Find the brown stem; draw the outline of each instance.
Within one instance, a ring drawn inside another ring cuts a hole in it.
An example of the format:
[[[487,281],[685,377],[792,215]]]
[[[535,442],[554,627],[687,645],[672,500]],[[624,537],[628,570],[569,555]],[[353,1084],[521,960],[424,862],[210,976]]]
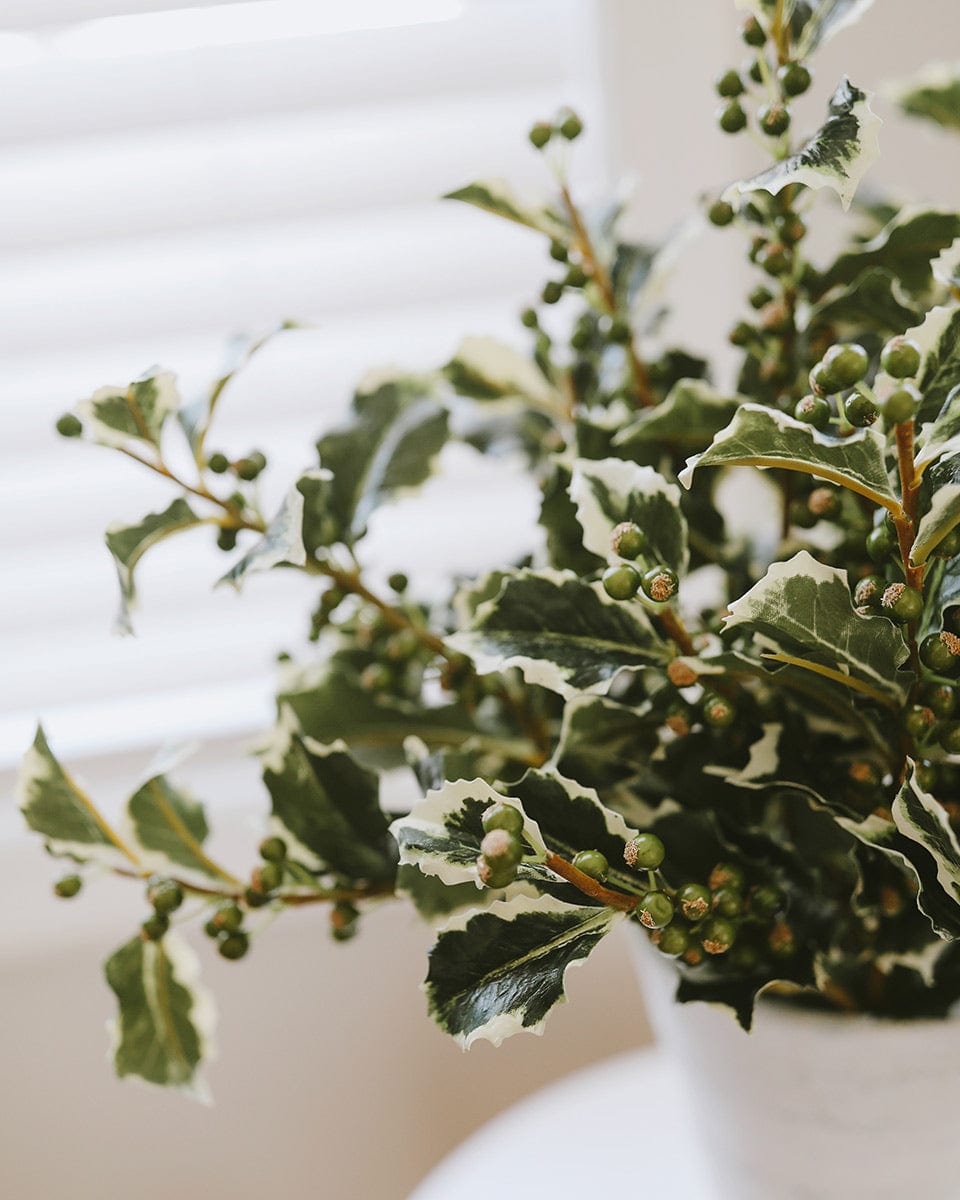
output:
[[[309,904],[347,902],[390,895],[394,893],[393,882],[380,882],[351,888],[337,888],[320,891],[312,894],[294,893],[285,893],[281,890],[270,896],[270,900],[279,901],[288,906],[297,907]],[[171,875],[170,880],[188,894],[237,902],[244,901],[245,889],[207,887]],[[118,867],[113,869],[114,874],[128,878],[145,880],[151,876],[153,872],[141,872]]]
[[[696,650],[690,635],[680,619],[672,609],[665,608],[654,616],[659,622],[665,634],[675,643],[682,654],[692,656],[696,654]]]
[[[172,482],[188,493],[220,507],[231,517],[231,527],[248,529],[262,533],[265,529],[265,523],[261,520],[250,521],[245,517],[240,509],[233,501],[221,499],[209,491],[202,483],[197,486],[191,485],[171,471],[162,461],[152,461],[123,446],[119,446],[115,448],[128,457]]]
[[[771,26],[771,34],[775,44],[779,66],[789,61],[790,39],[790,33],[789,22],[784,22],[784,0],[777,0],[776,6]]]
[[[605,887],[579,870],[566,860],[552,852],[548,852],[545,865],[551,870],[572,884],[585,894],[604,903],[608,906],[626,912],[633,912],[639,903],[639,897],[632,897]]]

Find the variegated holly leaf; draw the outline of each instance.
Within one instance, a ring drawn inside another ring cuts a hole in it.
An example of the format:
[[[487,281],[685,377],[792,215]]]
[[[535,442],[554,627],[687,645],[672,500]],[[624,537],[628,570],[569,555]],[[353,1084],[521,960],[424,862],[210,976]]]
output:
[[[434,461],[448,438],[447,411],[435,396],[435,385],[431,380],[414,377],[392,377],[371,379],[354,397],[350,423],[321,437],[317,444],[321,465],[334,473],[328,500],[328,514],[337,520],[340,541],[350,545],[363,535],[372,512],[384,500],[422,484],[432,472]]]
[[[943,63],[930,66],[912,78],[899,84],[895,92],[895,98],[905,113],[932,121],[944,128],[952,130],[960,130],[960,63],[947,64]]]
[[[389,820],[379,805],[379,777],[356,762],[342,740],[326,745],[300,734],[291,710],[285,708],[268,744],[262,751],[263,779],[271,797],[273,818],[283,829],[283,836],[291,843],[293,856],[314,870],[331,873],[349,880],[387,881],[393,878],[396,865],[396,847],[389,832]]]
[[[829,187],[837,193],[844,209],[849,208],[862,177],[878,156],[878,132],[880,120],[869,107],[867,95],[844,78],[830,101],[827,121],[798,151],[749,179],[734,183],[725,195],[729,197],[762,190],[775,195],[791,184],[801,184],[814,189]]]
[[[164,772],[154,771],[127,801],[126,815],[131,841],[135,844],[141,864],[148,870],[163,874],[187,872],[240,887],[239,881],[225,873],[204,851],[204,844],[210,832],[203,805],[183,789],[173,784]]]
[[[106,980],[118,1001],[118,1015],[113,1025],[113,1061],[118,1077],[135,1076],[153,1084],[181,1089],[196,1099],[209,1100],[209,1095],[197,1072],[212,1055],[212,1036],[216,1017],[212,996],[199,985],[199,963],[190,946],[174,933],[169,933],[160,941],[144,940],[138,936],[118,949],[105,963]]]
[[[930,308],[921,324],[906,331],[906,336],[916,342],[922,353],[921,365],[915,382],[923,398],[916,415],[917,421],[922,423],[933,422],[943,409],[951,392],[960,384],[960,307],[952,304]],[[874,385],[882,396],[898,386],[898,382],[884,373],[879,373]]]
[[[666,445],[679,451],[700,449],[708,445],[716,433],[731,420],[743,398],[722,396],[702,379],[681,379],[672,388],[662,403],[644,410],[614,437],[613,444],[623,454],[628,456],[634,451],[652,446]]]
[[[931,285],[931,260],[960,236],[960,216],[955,212],[906,206],[876,236],[859,248],[843,253],[822,276],[820,287],[825,290],[839,284],[851,284],[869,268],[881,268],[892,272],[910,293],[922,296]]]
[[[903,297],[898,280],[887,268],[873,267],[866,270],[848,286],[843,286],[813,307],[806,324],[809,332],[829,325],[836,336],[852,335],[863,330],[872,330],[887,334],[899,334],[917,321],[919,315],[916,309],[908,305]]]
[[[495,179],[475,182],[447,194],[442,198],[461,201],[542,233],[554,240],[566,243],[571,239],[572,232],[567,221],[548,205],[529,204],[521,200],[504,180]]]
[[[34,742],[24,757],[18,779],[17,800],[28,826],[43,837],[48,850],[54,855],[101,863],[113,867],[137,862],[137,856],[104,819],[90,798],[61,765],[51,751],[42,728],[38,726]]]
[[[772,564],[763,578],[743,596],[731,604],[723,633],[748,632],[776,649],[774,660],[805,668],[834,679],[839,684],[884,703],[903,702],[910,679],[898,670],[908,657],[908,649],[898,626],[882,616],[860,616],[854,608],[847,573],[825,566],[803,550],[787,561]]]
[[[551,1007],[563,1000],[567,968],[584,960],[623,915],[605,907],[568,905],[549,896],[531,897],[521,895],[494,903],[481,913],[468,911],[454,917],[443,927],[430,954],[430,966],[425,985],[431,1016],[466,1049],[479,1038],[498,1045],[507,1037],[519,1031],[540,1032]]]
[[[583,532],[577,519],[576,508],[569,494],[571,474],[570,463],[566,456],[555,456],[549,466],[548,471],[541,483],[542,495],[538,521],[545,533],[549,565],[560,570],[570,570],[579,575],[591,575],[603,565],[603,560],[588,552],[583,546]],[[578,447],[582,453],[587,448],[583,446],[584,438],[580,435],[593,433],[593,426],[578,420]],[[605,446],[609,439],[609,432],[601,428],[600,435]]]
[[[507,577],[497,597],[480,604],[470,628],[448,639],[448,645],[470,657],[480,675],[518,667],[529,684],[540,685],[567,697],[580,692],[605,692],[619,672],[664,661],[667,651],[656,635],[640,604],[611,601],[600,584],[586,584],[572,573],[523,570]]]
[[[687,459],[687,468],[678,476],[684,487],[690,487],[694,471],[702,466],[752,466],[795,470],[844,486],[892,510],[899,508],[899,501],[890,484],[885,463],[885,442],[881,434],[872,428],[864,429],[846,438],[839,438],[817,431],[811,426],[779,411],[755,404],[744,404],[737,412],[732,422],[717,434],[705,453]]]
[[[915,467],[922,473],[932,463],[945,454],[954,452],[960,448],[960,384],[950,391],[941,410],[934,420],[923,423],[916,436]]]
[[[793,42],[792,54],[798,59],[803,59],[820,44],[859,20],[872,5],[873,0],[796,0],[787,6]]]
[[[177,498],[162,512],[149,514],[134,525],[113,524],[106,530],[105,541],[116,565],[121,594],[121,604],[115,624],[119,633],[132,633],[131,613],[136,601],[134,571],[142,556],[156,544],[170,536],[204,523],[183,498]]]
[[[688,562],[687,523],[681,511],[681,490],[650,467],[640,466],[624,459],[606,458],[601,460],[577,459],[572,466],[570,495],[576,507],[578,521],[583,531],[583,544],[588,551],[610,561],[617,561],[611,542],[614,529],[623,522],[634,522],[646,534],[650,559],[669,566],[682,575],[686,573]]]
[[[81,402],[75,407],[83,422],[85,435],[99,444],[116,447],[126,446],[131,439],[159,447],[162,428],[167,417],[178,410],[181,402],[174,375],[168,372],[163,372],[121,387],[107,386],[99,389],[88,399]]]
[[[561,411],[561,397],[532,360],[504,343],[489,337],[468,337],[461,342],[453,357],[443,368],[443,373],[458,394],[481,401],[517,400],[552,415]]]
[[[221,578],[218,583],[229,583],[239,590],[249,575],[283,566],[300,567],[307,562],[307,553],[304,544],[304,493],[295,485],[289,490],[278,511],[256,543]]]
[[[918,565],[923,563],[949,533],[960,524],[960,458],[953,456],[935,463],[926,471],[921,493],[923,509],[918,525],[910,556],[913,564]]]
[[[931,262],[931,270],[935,279],[956,292],[960,287],[960,237],[957,237],[950,245],[943,249],[939,255]]]

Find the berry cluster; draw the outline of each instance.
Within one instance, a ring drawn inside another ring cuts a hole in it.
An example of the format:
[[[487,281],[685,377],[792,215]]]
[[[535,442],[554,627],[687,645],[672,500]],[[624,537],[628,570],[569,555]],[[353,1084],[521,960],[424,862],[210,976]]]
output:
[[[796,418],[821,431],[836,423],[840,435],[875,424],[882,412],[887,431],[913,418],[920,400],[919,392],[909,380],[919,371],[922,352],[913,340],[898,335],[887,342],[880,355],[880,368],[901,383],[880,402],[864,381],[870,367],[870,357],[864,347],[856,343],[841,343],[831,346],[810,372],[809,381],[812,391],[797,403],[794,412]],[[835,397],[837,414],[835,418],[830,397]]]
[[[667,565],[653,561],[647,554],[648,546],[646,535],[634,522],[623,522],[615,528],[612,535],[612,547],[615,554],[628,561],[612,565],[605,570],[602,577],[602,583],[605,591],[613,600],[624,601],[634,598],[641,589],[647,600],[658,604],[665,603],[676,596],[679,585],[677,574]]]
[[[801,61],[775,62],[767,54],[767,33],[756,17],[749,17],[741,29],[742,39],[753,52],[741,69],[731,68],[723,72],[715,81],[715,89],[722,102],[717,117],[720,129],[729,134],[739,133],[748,127],[749,119],[742,100],[752,87],[763,87],[765,100],[757,107],[756,124],[761,133],[770,138],[781,138],[788,130],[791,123],[790,101],[809,90],[812,78],[808,67]]]
[[[477,862],[479,880],[487,887],[498,889],[508,887],[516,878],[518,868],[523,858],[524,852],[522,837],[524,822],[523,813],[515,807],[504,802],[497,802],[486,809],[482,816],[482,826],[484,833]]]

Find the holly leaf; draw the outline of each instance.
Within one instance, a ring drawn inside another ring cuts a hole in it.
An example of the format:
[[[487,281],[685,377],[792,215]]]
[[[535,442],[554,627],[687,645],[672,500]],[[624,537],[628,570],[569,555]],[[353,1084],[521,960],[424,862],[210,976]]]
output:
[[[565,458],[555,457],[550,464],[546,475],[541,483],[542,495],[538,521],[545,533],[549,565],[560,570],[570,570],[579,575],[592,574],[603,565],[603,560],[585,550],[583,543],[583,532],[577,519],[576,509],[569,492],[571,474],[569,462]],[[578,434],[583,428],[583,422],[578,422]]]
[[[718,393],[705,381],[698,379],[680,379],[660,404],[643,410],[636,419],[618,432],[612,443],[625,457],[651,446],[667,445],[679,452],[685,449],[697,450],[709,444],[715,434],[731,420],[743,398],[727,397]]]
[[[937,256],[931,263],[931,271],[936,280],[955,291],[960,289],[960,237],[958,237]]]
[[[43,837],[48,851],[57,857],[69,857],[82,862],[99,862],[111,868],[137,862],[137,857],[103,818],[89,797],[60,764],[51,751],[42,728],[38,726],[33,744],[24,757],[18,779],[17,796],[19,806],[28,826]]]
[[[895,93],[895,98],[905,113],[931,121],[947,130],[960,130],[960,65],[954,63],[929,66],[916,76],[900,84]]]
[[[690,488],[694,471],[702,466],[755,466],[799,471],[843,486],[893,510],[899,510],[899,502],[890,484],[885,463],[885,443],[881,434],[872,428],[864,429],[846,438],[838,438],[820,432],[787,414],[756,404],[745,404],[739,408],[732,422],[717,434],[706,452],[689,458],[678,479],[686,487]]]
[[[446,194],[442,198],[460,201],[542,233],[553,240],[568,243],[572,232],[567,222],[555,211],[546,205],[529,205],[520,200],[504,180],[478,181]]]
[[[921,363],[915,382],[923,398],[915,418],[920,423],[932,422],[942,412],[951,393],[960,383],[960,307],[952,304],[931,308],[920,324],[907,330],[906,336],[917,343],[921,351]],[[881,397],[898,386],[899,382],[881,371],[874,383]]]
[[[583,543],[586,550],[610,561],[619,561],[612,548],[612,531],[623,522],[633,522],[647,535],[650,559],[669,566],[683,576],[688,566],[687,523],[681,511],[681,491],[651,467],[639,466],[624,459],[606,458],[602,460],[577,459],[572,466],[570,495],[576,507],[577,519],[583,531]]]
[[[126,815],[133,840],[138,848],[140,861],[146,869],[164,874],[186,872],[238,886],[240,882],[226,874],[206,854],[203,847],[210,832],[203,805],[170,781],[163,772],[151,774],[127,802]]]
[[[389,881],[395,876],[396,848],[390,835],[388,819],[379,805],[379,777],[356,762],[342,740],[326,745],[299,733],[292,712],[284,710],[269,744],[262,750],[263,778],[272,800],[272,813],[293,848],[293,856],[312,869],[335,874],[353,881]]]
[[[132,634],[131,612],[136,602],[134,575],[135,568],[145,553],[165,538],[207,522],[194,513],[189,504],[182,498],[177,498],[162,512],[149,514],[134,525],[112,524],[106,531],[105,540],[116,567],[121,593],[121,606],[115,622],[117,632]]]
[[[131,383],[126,388],[107,386],[99,389],[88,399],[81,402],[75,407],[83,422],[85,434],[93,441],[112,447],[124,447],[132,439],[159,448],[162,428],[168,416],[178,410],[181,402],[174,375],[168,371]]]
[[[117,997],[119,1012],[113,1027],[113,1061],[118,1077],[136,1076],[149,1083],[180,1089],[198,1099],[209,1100],[208,1092],[197,1074],[202,1064],[212,1056],[211,1040],[216,1015],[211,995],[199,985],[199,964],[188,944],[172,932],[159,941],[147,941],[138,936],[118,949],[105,963],[106,981]]]
[[[762,190],[775,195],[788,185],[801,184],[814,189],[829,187],[837,193],[844,209],[848,209],[863,175],[879,155],[877,131],[881,122],[869,107],[867,95],[844,78],[829,103],[827,121],[798,151],[749,179],[734,183],[725,194],[727,198]]]
[[[430,1012],[436,1023],[467,1049],[480,1038],[498,1045],[507,1037],[522,1030],[539,1033],[551,1008],[563,1000],[567,968],[581,962],[624,915],[604,907],[568,905],[549,896],[531,897],[521,895],[495,902],[480,913],[468,911],[454,917],[443,927],[430,954],[430,964],[425,986]]]
[[[803,59],[820,44],[859,20],[872,5],[873,0],[795,0],[790,11],[790,26],[795,48],[791,52],[798,59]]]
[[[838,335],[849,335],[865,329],[879,331],[885,334],[902,332],[917,321],[919,313],[901,298],[897,277],[887,268],[873,267],[867,269],[848,286],[818,303],[811,311],[806,325],[809,332],[829,325]]]
[[[941,410],[933,421],[925,422],[920,428],[916,436],[915,468],[921,473],[932,463],[945,454],[952,453],[960,448],[960,384],[950,391]]]
[[[328,502],[328,515],[337,520],[339,540],[350,546],[364,534],[370,515],[379,504],[398,493],[420,486],[430,475],[435,459],[447,439],[447,410],[435,399],[433,382],[412,377],[374,379],[354,396],[350,424],[322,436],[316,445],[322,466],[333,473]]]
[[[280,566],[301,567],[307,562],[307,552],[304,543],[304,522],[305,500],[304,492],[298,484],[288,491],[278,511],[256,543],[219,579],[218,584],[229,583],[239,591],[249,575],[273,569]]]
[[[664,661],[666,653],[640,604],[611,601],[600,584],[586,584],[573,573],[523,570],[506,577],[498,596],[479,605],[470,629],[449,637],[447,645],[471,658],[480,675],[518,667],[527,683],[543,686],[568,698],[579,692],[605,692],[620,671]]]
[[[950,532],[960,524],[960,458],[954,456],[934,463],[926,472],[921,495],[923,508],[910,556],[913,565],[921,565]]]
[[[851,284],[868,269],[881,268],[890,271],[912,294],[923,295],[931,284],[931,260],[960,236],[960,216],[955,212],[909,207],[901,210],[876,236],[857,249],[841,255],[821,277],[821,287],[826,290],[838,284]]]
[[[898,627],[882,616],[861,616],[854,610],[847,573],[820,563],[803,550],[787,561],[772,564],[763,578],[743,596],[732,603],[723,627],[723,633],[748,632],[779,652],[767,657],[821,673],[830,672],[835,682],[881,702],[901,704],[905,699],[909,678],[898,671],[909,653]]]
[[[561,397],[531,359],[496,339],[487,337],[468,337],[461,342],[453,357],[443,368],[444,375],[458,394],[480,401],[518,400],[529,406],[555,416],[561,408]]]

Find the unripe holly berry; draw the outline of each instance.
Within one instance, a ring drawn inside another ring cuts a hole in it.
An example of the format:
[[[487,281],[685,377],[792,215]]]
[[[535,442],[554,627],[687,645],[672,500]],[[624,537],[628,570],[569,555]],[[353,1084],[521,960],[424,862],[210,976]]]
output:
[[[865,546],[866,552],[873,562],[880,564],[884,563],[893,555],[897,548],[897,541],[895,537],[889,530],[885,524],[879,524],[866,537]]]
[[[960,553],[960,528],[955,528],[942,539],[934,549],[933,554],[937,557],[945,560],[953,558]]]
[[[777,220],[777,227],[781,240],[788,245],[794,245],[802,240],[808,231],[804,220],[795,214],[790,214]]]
[[[778,104],[764,105],[758,110],[758,122],[762,131],[767,135],[774,137],[779,136],[786,132],[790,125],[790,113],[786,106]]]
[[[647,538],[641,529],[633,522],[623,522],[614,528],[611,539],[612,548],[615,554],[627,559],[636,559],[644,552],[647,546]]]
[[[757,339],[757,331],[748,323],[744,321],[740,321],[728,332],[728,341],[733,345],[742,348],[747,346]]]
[[[141,938],[146,941],[159,941],[169,929],[169,917],[164,913],[156,912],[141,923]]]
[[[659,929],[669,924],[674,917],[674,907],[669,897],[663,892],[654,890],[646,893],[640,899],[637,909],[640,921],[648,928]]]
[[[760,47],[765,44],[767,35],[761,24],[755,16],[750,16],[744,22],[741,28],[741,36],[743,41],[748,45],[752,47]]]
[[[761,57],[756,57],[749,61],[746,65],[747,74],[750,80],[758,85],[764,83],[764,74]]]
[[[264,906],[270,903],[270,897],[262,891],[256,889],[252,887],[247,887],[244,893],[244,900],[247,906],[252,909],[256,909]]]
[[[936,717],[931,709],[922,705],[912,705],[904,711],[902,719],[904,729],[914,739],[923,739],[930,733],[936,722]]]
[[[746,882],[743,870],[735,864],[727,862],[721,862],[716,864],[711,872],[708,882],[709,887],[712,892],[716,891],[723,887],[729,887],[742,892]]]
[[[548,144],[552,137],[554,132],[553,126],[549,123],[541,121],[533,125],[529,131],[528,136],[530,142],[537,150],[542,149]]]
[[[640,585],[645,595],[651,600],[658,603],[663,603],[669,600],[677,593],[679,582],[677,574],[670,568],[661,564],[651,568],[642,575]]]
[[[756,262],[767,274],[773,277],[783,276],[791,271],[792,263],[792,257],[788,249],[780,242],[773,242],[767,244],[757,255]]]
[[[698,682],[699,676],[696,671],[681,659],[672,659],[667,668],[667,674],[670,681],[676,688],[684,688],[692,686]]]
[[[265,468],[267,464],[266,458],[260,451],[254,451],[249,455],[237,461],[234,465],[234,471],[240,479],[249,482],[255,480]]]
[[[283,879],[283,869],[280,863],[273,861],[265,861],[262,865],[255,869],[252,876],[251,884],[254,889],[266,893],[274,892],[281,884]]]
[[[960,668],[960,639],[954,634],[944,630],[938,633],[932,633],[923,639],[919,648],[921,663],[939,674],[952,675]]]
[[[229,461],[226,455],[220,452],[215,452],[209,455],[207,462],[207,466],[210,471],[215,474],[224,474],[229,468]]]
[[[767,917],[772,916],[783,907],[783,896],[779,889],[771,885],[759,885],[751,890],[749,898],[750,911],[758,916]]]
[[[803,94],[808,90],[812,78],[809,70],[804,64],[796,62],[782,64],[778,69],[777,76],[781,91],[785,96],[793,97]]]
[[[217,949],[220,956],[229,961],[237,961],[246,955],[249,949],[249,936],[241,930],[227,935],[218,942]]]
[[[615,315],[610,321],[607,330],[607,336],[608,340],[615,344],[624,345],[628,343],[631,338],[631,333],[630,326],[624,318]]]
[[[551,280],[544,284],[541,294],[541,298],[544,303],[550,305],[555,304],[561,299],[563,292],[563,287],[559,282]]]
[[[333,938],[337,941],[347,941],[354,937],[359,930],[360,911],[352,904],[345,901],[340,901],[335,904],[330,913],[330,925]]]
[[[857,343],[840,343],[833,346],[827,351],[822,360],[831,376],[839,382],[841,388],[851,387],[863,379],[869,368],[869,356],[864,347]]]
[[[238,531],[233,528],[222,527],[218,530],[216,542],[219,549],[225,552],[230,552],[235,549],[237,541]]]
[[[157,913],[168,914],[174,911],[180,907],[184,898],[182,889],[177,883],[169,879],[162,879],[151,882],[148,886],[146,896],[147,900]]]
[[[719,111],[718,120],[721,130],[729,134],[735,134],[740,132],[747,126],[747,115],[739,101],[734,98]]]
[[[749,295],[748,299],[752,308],[759,310],[763,308],[774,299],[773,293],[766,287],[760,285],[753,290]]]
[[[795,406],[794,413],[795,418],[822,431],[828,427],[832,413],[831,405],[824,397],[813,394],[809,394],[800,399]]]
[[[884,615],[891,616],[898,622],[906,623],[916,620],[921,615],[923,608],[923,599],[921,593],[906,584],[896,582],[888,586],[881,597],[880,610]]]
[[[569,141],[575,140],[583,131],[584,126],[580,117],[572,110],[566,108],[565,115],[561,113],[561,118],[558,125],[558,130],[561,136]]]
[[[799,498],[792,501],[790,505],[789,514],[791,524],[795,525],[801,528],[812,528],[817,522],[818,518],[810,510],[808,504]]]
[[[281,863],[287,858],[287,845],[283,838],[276,836],[269,836],[261,841],[258,848],[260,856],[267,862]]]
[[[812,514],[819,518],[830,518],[836,516],[840,507],[839,493],[836,489],[825,486],[821,486],[814,489],[810,494],[807,501],[808,508]]]
[[[886,582],[880,575],[870,575],[858,580],[854,592],[854,602],[857,607],[879,608],[881,598],[887,586]]]
[[[708,210],[708,217],[712,224],[718,227],[723,227],[732,223],[735,215],[733,207],[726,200],[718,199],[711,204]]]
[[[520,313],[520,319],[523,326],[529,329],[536,329],[539,324],[538,316],[535,310],[531,307],[527,307]]]
[[[523,856],[523,847],[521,841],[516,835],[503,828],[496,828],[485,834],[480,846],[481,854],[491,867],[507,866],[514,867],[519,864]]]
[[[626,843],[623,858],[628,865],[637,869],[655,870],[661,866],[665,856],[665,847],[660,838],[654,834],[648,832],[644,832],[637,835]]]
[[[817,396],[833,395],[842,390],[841,386],[822,360],[811,369],[809,376],[809,381],[811,388]]]
[[[760,328],[766,333],[778,335],[782,335],[792,331],[794,327],[793,317],[788,306],[783,301],[777,300],[767,305],[760,313],[759,322]]]
[[[915,376],[919,370],[922,358],[920,347],[915,341],[903,336],[897,336],[888,341],[881,352],[880,361],[881,368],[893,378],[902,379]]]
[[[687,919],[693,922],[697,922],[709,914],[712,906],[712,897],[710,891],[704,885],[697,883],[689,883],[682,886],[677,893],[677,899],[682,915]]]
[[[920,702],[932,711],[937,718],[941,720],[953,716],[957,706],[957,690],[948,684],[931,682],[926,684],[920,689],[919,696]]]
[[[369,692],[383,692],[389,689],[393,680],[393,675],[385,663],[374,662],[369,664],[360,672],[359,681],[361,688]]]
[[[487,808],[482,815],[481,820],[483,831],[487,834],[497,830],[502,830],[518,839],[524,827],[524,817],[521,811],[511,805],[501,802],[496,802]]]
[[[216,939],[220,936],[221,930],[212,918],[205,922],[203,927],[205,934],[212,939]]]
[[[715,83],[715,89],[718,95],[724,98],[735,98],[744,92],[745,86],[739,74],[735,69],[731,68],[719,76]]]
[[[790,926],[783,922],[777,922],[768,934],[767,942],[770,952],[777,958],[784,959],[792,957],[796,950],[796,944],[794,932]]]
[[[626,563],[607,568],[602,575],[602,585],[607,594],[614,600],[623,601],[630,599],[635,596],[641,585],[641,573],[634,567]]]
[[[550,242],[549,251],[550,257],[556,261],[561,262],[568,262],[569,254],[567,246],[561,241],[555,239]]]
[[[736,709],[732,702],[725,697],[712,693],[706,693],[702,700],[702,712],[705,723],[713,728],[722,729],[728,728],[736,718]]]
[[[938,782],[939,772],[936,764],[927,760],[917,762],[915,767],[914,778],[919,787],[926,792],[935,792]]]
[[[671,957],[677,957],[683,954],[690,948],[690,932],[678,923],[672,923],[655,935],[655,943],[659,951]]]
[[[242,927],[244,913],[235,903],[229,903],[220,906],[208,923],[217,933],[222,932],[232,933],[237,931]]]
[[[703,948],[708,954],[715,955],[723,954],[730,950],[736,939],[736,928],[732,922],[722,917],[712,917],[705,922],[699,931],[700,942]]]
[[[506,863],[491,863],[481,854],[476,861],[478,877],[483,885],[492,889],[502,889],[507,887],[515,881],[517,876],[517,866]]]
[[[607,858],[598,850],[585,850],[576,854],[571,862],[573,866],[587,876],[596,880],[601,881],[605,879],[609,870],[609,864]]]
[[[879,415],[878,409],[869,398],[858,392],[854,392],[844,400],[842,405],[844,417],[852,426],[859,428],[865,428],[875,423]]]
[[[960,754],[960,721],[952,721],[946,722],[941,726],[938,739],[941,746],[948,754]]]
[[[55,426],[56,430],[62,437],[69,438],[75,438],[81,436],[83,427],[81,420],[74,414],[69,412],[62,415],[57,421]]]
[[[79,875],[74,874],[63,877],[54,884],[54,891],[56,895],[61,898],[74,898],[81,890],[83,881]]]
[[[713,895],[712,902],[713,911],[719,916],[728,919],[737,917],[743,912],[744,904],[744,899],[741,893],[735,889],[728,887],[719,888]]]
[[[911,385],[907,384],[896,389],[887,396],[883,403],[883,413],[886,425],[892,426],[912,419],[916,412],[921,398],[919,392]]]

